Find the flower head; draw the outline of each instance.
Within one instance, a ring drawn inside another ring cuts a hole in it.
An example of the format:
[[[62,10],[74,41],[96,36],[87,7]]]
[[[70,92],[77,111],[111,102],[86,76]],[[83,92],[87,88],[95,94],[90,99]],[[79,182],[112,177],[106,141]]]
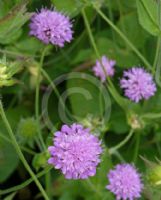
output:
[[[59,12],[52,10],[44,9],[40,9],[42,10],[38,13],[35,13],[31,19],[30,28],[30,35],[32,35],[36,37],[40,40],[46,44],[47,44],[51,43],[60,47],[63,47],[65,42],[70,42],[72,39],[72,35],[73,31],[71,30],[72,28],[72,24],[70,21],[69,17],[65,16]]]
[[[134,67],[130,69],[126,71],[125,70],[123,77],[120,82],[121,88],[123,88],[125,91],[125,96],[126,96],[133,101],[137,103],[138,102],[143,99],[148,99],[155,94],[156,90],[156,86],[154,82],[151,74],[147,72],[142,68],[136,67]]]
[[[92,135],[88,129],[83,128],[83,126],[79,124],[74,124],[70,126],[66,125],[62,125],[61,131],[55,132],[55,138],[54,136],[53,146],[50,146],[48,149],[51,155],[51,157],[48,161],[48,163],[54,165],[56,169],[60,169],[67,179],[85,179],[89,177],[90,176],[94,176],[96,172],[96,168],[100,161],[99,156],[100,158],[101,151],[102,153],[101,143],[96,136]]]
[[[109,175],[108,173],[109,185],[106,186],[106,188],[116,195],[116,199],[119,200],[123,199],[124,200],[133,200],[140,197],[142,189],[143,189],[143,185],[141,182],[140,174],[139,174],[134,166],[129,164],[120,164],[116,165],[114,170],[110,170]]]
[[[109,60],[106,56],[102,56],[101,61],[97,60],[95,66],[93,67],[93,71],[95,75],[96,76],[100,78],[103,83],[105,81],[107,76],[113,76],[114,74],[114,65],[117,63],[113,60]]]

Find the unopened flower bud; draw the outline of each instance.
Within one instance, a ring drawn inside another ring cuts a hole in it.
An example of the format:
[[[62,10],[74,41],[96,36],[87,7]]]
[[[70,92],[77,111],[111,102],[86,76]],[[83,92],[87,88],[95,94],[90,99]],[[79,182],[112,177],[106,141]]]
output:
[[[38,131],[38,127],[35,119],[33,118],[28,118],[26,119],[22,119],[19,124],[17,132],[18,136],[22,139],[20,140],[26,141],[30,141],[34,139],[37,135]]]
[[[132,129],[142,129],[144,127],[144,123],[139,117],[137,114],[133,114],[129,116],[128,120],[128,124],[130,125]]]
[[[154,167],[149,170],[148,175],[148,179],[151,184],[160,185],[161,185],[161,165],[155,165]]]

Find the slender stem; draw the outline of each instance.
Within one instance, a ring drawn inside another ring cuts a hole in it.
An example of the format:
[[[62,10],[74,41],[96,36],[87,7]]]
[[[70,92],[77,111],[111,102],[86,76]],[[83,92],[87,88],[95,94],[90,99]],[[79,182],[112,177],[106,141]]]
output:
[[[24,151],[32,155],[35,155],[37,153],[32,150],[24,146],[19,145],[21,146],[19,147]],[[1,133],[0,132],[0,137],[9,143],[13,144],[11,140],[9,139],[7,138],[9,137],[7,137]]]
[[[71,115],[68,109],[65,105],[63,100],[55,84],[51,79],[47,72],[43,69],[41,69],[42,74],[50,84],[56,95],[60,102],[61,106],[65,109],[66,109],[66,114],[67,112],[68,116],[72,116]]]
[[[123,141],[122,141],[117,145],[109,149],[109,153],[112,154],[114,154],[112,153],[124,146],[129,140],[132,136],[134,132],[134,131],[132,128],[131,130],[128,135],[127,135]]]
[[[161,118],[161,113],[147,113],[142,115],[139,117],[142,119],[154,119]]]
[[[124,162],[125,162],[125,161],[121,154],[116,150],[117,151],[113,152],[113,156],[114,154],[118,159],[119,161]]]
[[[103,111],[104,113],[103,108],[103,101],[102,97],[103,85],[101,85],[99,93],[99,102],[100,108],[99,106],[100,110],[100,114],[102,119],[103,119]]]
[[[84,19],[85,25],[87,29],[87,31],[89,35],[90,40],[94,50],[95,50],[96,57],[97,56],[100,60],[100,54],[98,50],[93,36],[92,33],[87,17],[85,12],[83,8],[82,10],[82,14]],[[121,106],[124,110],[125,108],[125,104],[124,100],[119,94],[110,80],[110,77],[109,79],[107,75],[107,79],[112,87],[109,87],[107,86],[110,92],[120,107]],[[107,73],[106,70],[105,70],[103,65],[102,64],[102,68],[105,74]]]
[[[88,32],[91,43],[95,51],[97,57],[100,59],[100,55],[95,42],[92,34],[88,20],[86,15],[84,9],[82,9],[82,15],[84,19],[85,25],[87,29],[87,33]]]
[[[161,47],[161,37],[159,36],[158,35],[157,44],[156,50],[153,66],[153,73],[154,75],[157,64],[159,60],[158,58],[159,58]],[[158,10],[158,19],[159,29],[161,29],[161,1],[159,0],[158,1],[158,5],[159,3]]]
[[[155,73],[155,69],[158,61],[158,57],[160,53],[161,42],[161,38],[159,36],[157,42],[156,52],[153,65],[153,75]]]
[[[2,103],[0,100],[0,114],[5,125],[7,130],[8,130],[9,135],[12,141],[16,151],[17,151],[17,153],[24,166],[29,173],[31,177],[32,177],[35,182],[37,186],[41,192],[45,200],[49,200],[49,199],[46,193],[41,184],[30,167],[25,158],[18,144],[14,134],[8,121],[5,114]]]
[[[109,19],[108,18],[100,9],[95,6],[94,7],[96,10],[105,21],[117,32],[120,36],[128,45],[136,54],[136,55],[142,60],[149,70],[153,70],[152,69],[151,65],[146,59],[138,50],[129,40],[117,27],[118,26],[114,26],[116,25]]]
[[[117,3],[119,10],[120,15],[119,18],[122,19],[123,15],[122,5],[120,1],[121,0],[117,0]],[[126,34],[126,27],[124,21],[125,20],[120,20],[120,24],[121,26],[122,32]],[[125,44],[126,46],[126,50],[128,50],[128,46],[126,42]]]
[[[108,76],[107,78],[109,85],[107,86],[110,92],[117,103],[125,112],[126,114],[126,108],[128,104],[128,100],[125,99],[121,96],[120,95],[117,91],[110,78]]]
[[[13,192],[20,190],[27,186],[34,181],[33,178],[30,178],[24,182],[20,184],[4,190],[0,190],[0,195],[2,195]],[[53,168],[51,167],[48,168],[42,171],[35,175],[38,179],[39,178],[46,174],[48,172]]]
[[[39,135],[39,139],[41,143],[43,149],[46,150],[46,147],[44,142],[43,139],[41,132],[40,124],[39,119],[39,99],[40,83],[41,75],[41,71],[43,64],[44,59],[47,49],[48,51],[48,46],[46,46],[43,51],[41,56],[39,65],[38,66],[38,72],[36,84],[36,88],[35,99],[35,114],[38,127],[39,131],[38,129]]]
[[[140,139],[140,133],[137,133],[135,136],[136,142],[134,152],[133,162],[136,163],[137,161],[139,151]]]
[[[50,193],[51,185],[51,177],[50,179],[51,175],[50,171],[48,171],[45,175],[45,179],[46,191],[50,199],[51,199],[51,191]]]
[[[60,95],[58,90],[56,86],[46,71],[42,68],[41,70],[42,74],[50,84],[54,91],[58,99],[59,97],[60,99]]]

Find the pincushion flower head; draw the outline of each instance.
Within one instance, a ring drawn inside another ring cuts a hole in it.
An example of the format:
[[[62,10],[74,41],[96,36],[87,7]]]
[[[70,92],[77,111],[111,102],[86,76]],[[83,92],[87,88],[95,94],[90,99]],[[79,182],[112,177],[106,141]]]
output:
[[[136,67],[134,67],[126,71],[124,71],[124,73],[123,77],[120,82],[121,88],[123,88],[126,96],[133,101],[137,103],[138,102],[143,99],[148,99],[155,94],[156,90],[156,85],[154,82],[151,74],[147,72],[142,68]]]
[[[133,200],[139,198],[140,198],[142,189],[143,189],[143,185],[141,181],[140,174],[139,174],[134,166],[130,164],[120,164],[116,165],[114,170],[110,170],[109,174],[108,172],[109,185],[106,186],[106,188],[116,195],[116,200]]]
[[[105,81],[107,76],[113,76],[114,74],[114,65],[117,63],[113,60],[109,60],[106,56],[102,56],[101,60],[99,60],[101,61],[97,60],[95,66],[93,67],[93,71],[95,75],[96,76],[100,78],[103,83]]]
[[[56,169],[60,169],[67,179],[85,179],[96,174],[96,168],[97,166],[100,162],[100,155],[102,152],[101,143],[97,137],[91,134],[89,129],[84,128],[82,125],[73,123],[71,126],[65,125],[62,126],[61,131],[55,132],[53,142],[53,146],[50,146],[48,149],[51,155],[51,157],[48,161],[49,164],[53,165]]]
[[[72,28],[72,24],[70,21],[69,17],[66,16],[61,13],[54,10],[50,10],[46,9],[43,8],[39,13],[36,13],[32,16],[30,26],[30,35],[32,35],[36,37],[40,40],[46,44],[48,44],[50,43],[57,46],[62,47],[63,47],[65,42],[69,42],[68,43],[72,40],[72,35],[73,33]]]

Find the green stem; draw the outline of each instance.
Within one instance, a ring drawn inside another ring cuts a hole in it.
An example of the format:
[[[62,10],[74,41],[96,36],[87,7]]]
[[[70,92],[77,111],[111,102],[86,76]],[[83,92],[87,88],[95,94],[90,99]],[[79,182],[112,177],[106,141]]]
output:
[[[118,159],[120,161],[124,163],[125,161],[121,154],[120,154],[117,150],[113,152],[113,156],[114,154]]]
[[[157,44],[156,50],[153,66],[153,73],[154,75],[155,71],[158,61],[160,66],[159,58],[158,60],[160,54],[161,46],[161,37],[159,36],[158,35]],[[158,15],[159,29],[161,29],[161,1],[159,0],[158,3],[159,4],[158,9]]]
[[[127,110],[128,109],[126,109],[128,104],[128,100],[125,99],[121,96],[120,95],[117,91],[110,78],[108,76],[107,78],[109,85],[107,86],[114,99],[117,103],[125,112],[126,114]]]
[[[47,72],[42,68],[41,70],[42,74],[50,84],[56,95],[59,100],[61,105],[64,109],[65,110],[66,108],[66,113],[67,113],[69,117],[70,115],[70,113],[68,109],[65,105],[63,99],[62,99],[60,94],[55,84],[51,79]]]
[[[32,150],[24,146],[19,145],[21,146],[19,147],[24,151],[32,155],[35,155],[37,153]],[[13,144],[11,140],[9,139],[7,138],[9,137],[7,137],[1,133],[0,132],[0,137],[9,143]]]
[[[161,118],[161,113],[147,113],[142,115],[139,117],[142,119],[154,119]]]
[[[99,59],[100,59],[100,55],[95,42],[92,34],[88,20],[86,15],[84,9],[82,9],[82,14],[85,24],[85,25],[87,29],[88,34],[92,45],[96,54],[96,55],[98,58]]]
[[[3,195],[13,192],[20,190],[27,186],[34,181],[33,178],[30,178],[24,182],[20,184],[4,190],[0,190],[0,195]],[[48,168],[42,171],[35,175],[38,179],[39,178],[46,174],[48,172],[53,168],[51,167],[49,168]]]
[[[136,54],[144,63],[150,71],[151,70],[152,70],[151,64],[145,59],[145,58],[137,49],[128,39],[117,27],[118,26],[114,26],[116,25],[109,19],[108,18],[100,9],[94,6],[94,7],[96,10],[105,21],[117,32],[120,36],[128,45]]]
[[[137,161],[139,151],[140,139],[140,133],[137,133],[135,137],[136,141],[134,152],[133,162],[136,163]]]
[[[160,53],[161,43],[161,39],[159,36],[157,42],[156,52],[153,65],[153,75],[155,72],[156,67],[158,60],[159,55]]]
[[[42,74],[50,84],[55,93],[58,99],[59,97],[60,99],[60,95],[58,90],[56,86],[52,80],[51,79],[47,72],[42,68],[41,70]]]
[[[84,19],[85,25],[86,26],[89,37],[94,50],[95,50],[96,57],[97,56],[100,60],[100,54],[98,50],[93,36],[92,33],[87,17],[85,12],[83,8],[82,10],[82,15]],[[111,86],[112,87],[109,87],[107,86],[110,92],[120,107],[121,106],[124,110],[125,108],[125,104],[124,100],[119,94],[112,83],[110,79],[110,77],[109,79],[107,75],[107,80],[108,80]],[[105,74],[106,74],[106,70],[105,70],[103,65],[102,64],[102,69],[103,69]]]
[[[50,199],[51,199],[51,191],[50,193],[51,185],[51,177],[50,179],[51,175],[50,171],[48,171],[45,175],[45,181],[46,187],[46,191]]]
[[[39,139],[41,143],[43,150],[46,150],[46,147],[44,142],[43,139],[41,132],[40,124],[39,119],[39,98],[40,94],[39,96],[40,87],[41,71],[43,64],[43,63],[45,56],[47,49],[48,51],[48,46],[46,46],[43,51],[41,56],[39,65],[38,66],[38,72],[36,84],[35,102],[35,114],[38,128],[40,129],[38,131],[39,135]]]
[[[109,153],[112,154],[117,150],[124,146],[129,140],[132,136],[134,132],[134,131],[132,128],[131,130],[128,135],[127,135],[123,141],[122,141],[117,145],[109,149]]]
[[[29,173],[31,177],[32,177],[35,182],[37,186],[41,192],[45,200],[49,200],[49,199],[46,193],[41,184],[30,167],[25,158],[18,144],[14,134],[8,121],[5,114],[2,103],[0,100],[0,114],[5,125],[11,139],[16,151],[17,151],[17,153],[24,166]]]

